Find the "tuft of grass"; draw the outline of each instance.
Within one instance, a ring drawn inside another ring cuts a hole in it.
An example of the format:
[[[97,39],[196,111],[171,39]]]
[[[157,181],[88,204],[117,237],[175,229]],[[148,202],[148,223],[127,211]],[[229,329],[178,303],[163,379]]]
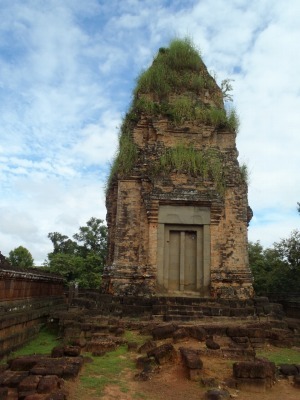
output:
[[[111,166],[109,175],[107,181],[107,186],[108,188],[114,178],[117,174],[128,175],[132,170],[137,160],[138,156],[138,150],[129,131],[124,131],[126,132],[122,132],[119,138],[119,146],[117,154],[114,159]]]
[[[298,349],[284,348],[270,348],[268,349],[257,350],[256,352],[256,356],[259,357],[263,357],[268,359],[276,364],[299,364],[300,360],[300,350]]]
[[[181,124],[185,121],[187,120],[191,120],[195,119],[194,115],[195,107],[192,99],[188,96],[179,96],[175,98],[175,99],[170,105],[169,109],[169,113],[171,117],[171,119],[175,122],[176,126]]]
[[[240,170],[241,178],[243,183],[249,184],[249,173],[247,165],[244,162],[241,166],[240,164]]]
[[[50,331],[45,328],[42,328],[36,337],[30,341],[21,348],[17,350],[10,354],[9,358],[15,357],[36,354],[51,354],[52,349],[60,343],[57,339],[57,335],[54,332]]]
[[[174,93],[185,88],[198,91],[205,88],[206,82],[202,76],[198,76],[203,68],[203,64],[200,53],[189,38],[184,39],[175,39],[170,42],[169,48],[161,48],[155,58],[151,67],[141,73],[137,80],[136,88],[134,93],[136,96],[141,93],[153,93],[160,98],[167,97],[170,93]]]
[[[227,124],[226,126],[231,130],[237,133],[238,133],[240,125],[240,121],[237,113],[235,109],[233,108],[231,108],[227,113]]]
[[[144,344],[145,342],[146,341],[152,339],[152,336],[148,335],[150,336],[140,334],[138,331],[125,331],[124,336],[125,339],[129,342],[136,342],[140,345]]]
[[[95,395],[101,396],[104,390],[106,385],[118,385],[123,393],[128,392],[128,387],[125,382],[121,380],[124,370],[133,370],[135,366],[134,362],[129,358],[126,346],[121,346],[113,351],[106,354],[102,357],[93,357],[92,355],[88,354],[93,360],[93,362],[85,365],[84,371],[80,377],[78,391],[83,393],[87,390],[93,391]]]
[[[162,154],[155,168],[155,174],[162,173],[167,173],[174,171],[181,173],[187,173],[192,176],[201,176],[205,181],[210,179],[215,182],[217,191],[222,195],[225,191],[225,179],[223,171],[223,165],[221,152],[216,149],[212,148],[200,150],[196,149],[192,146],[187,146],[181,143],[174,147],[167,149],[164,154]]]

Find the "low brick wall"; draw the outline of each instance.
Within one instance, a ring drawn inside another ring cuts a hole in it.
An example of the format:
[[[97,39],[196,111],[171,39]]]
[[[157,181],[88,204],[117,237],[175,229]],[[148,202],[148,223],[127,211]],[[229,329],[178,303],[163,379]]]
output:
[[[0,268],[0,358],[21,346],[37,334],[42,324],[46,322],[51,312],[60,309],[65,308],[66,304],[65,302],[63,280],[61,277],[31,269],[32,270],[19,270],[8,267]]]

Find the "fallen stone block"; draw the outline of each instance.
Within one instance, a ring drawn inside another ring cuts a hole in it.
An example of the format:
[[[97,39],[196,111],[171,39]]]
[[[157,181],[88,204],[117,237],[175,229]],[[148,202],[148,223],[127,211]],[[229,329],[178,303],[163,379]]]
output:
[[[174,343],[178,343],[178,342],[183,340],[187,338],[189,335],[186,329],[184,328],[179,328],[181,329],[177,329],[173,334],[173,339]]]
[[[148,356],[141,356],[136,359],[136,367],[140,369],[144,369],[151,365],[154,362],[153,358],[149,358]]]
[[[157,364],[162,365],[177,360],[177,353],[175,349],[172,344],[170,344],[166,343],[151,350],[147,352],[148,357],[154,357],[154,358],[157,363]]]
[[[159,340],[163,339],[170,338],[172,337],[174,332],[177,330],[177,326],[173,324],[170,324],[166,325],[162,325],[157,327],[152,330],[152,335],[154,340]]]
[[[59,358],[64,356],[64,346],[56,346],[52,349],[51,353],[51,357],[54,358]]]
[[[154,341],[150,340],[149,340],[139,347],[138,352],[141,353],[146,353],[151,350],[155,348],[156,346],[157,348],[157,344]]]
[[[24,392],[22,393],[28,392],[28,394],[31,394],[36,391],[37,388],[41,378],[41,376],[37,375],[29,375],[22,380],[18,386],[18,392]]]
[[[188,378],[193,381],[197,381],[201,379],[201,371],[203,367],[203,363],[201,359],[200,358],[199,353],[194,349],[180,347],[180,351],[183,363],[186,368],[188,372]]]
[[[27,371],[17,371],[5,370],[0,376],[0,386],[4,386],[12,388],[14,388],[18,387],[18,386],[22,380],[26,378],[29,374],[29,372]]]
[[[194,349],[181,347],[179,350],[181,354],[182,359],[185,366],[190,369],[201,369],[203,368],[203,364],[202,360],[201,360],[198,352]]]
[[[233,373],[235,378],[256,378],[263,379],[268,378],[275,379],[276,369],[275,364],[272,362],[259,360],[259,361],[238,362],[233,364]]]
[[[195,339],[200,341],[204,341],[206,339],[207,333],[205,329],[199,326],[191,326],[187,328],[190,337],[191,337]]]
[[[39,355],[28,355],[30,356],[26,356],[18,357],[9,361],[9,364],[10,370],[15,371],[27,371],[34,367],[37,363],[46,358],[47,358],[47,356]]]
[[[117,348],[117,344],[115,340],[113,340],[109,337],[96,337],[98,338],[92,340],[88,342],[86,348],[88,352],[97,353],[104,353],[106,352],[115,350]]]
[[[261,360],[256,361],[244,362],[233,363],[233,373],[236,383],[237,388],[246,388],[251,391],[258,391],[265,390],[273,386],[275,381],[276,373],[276,368],[274,363],[267,361]]]
[[[83,364],[83,357],[65,357],[63,358],[49,358],[39,362],[30,370],[30,373],[36,375],[40,375],[44,376],[49,375],[56,375],[59,377],[66,379],[73,378],[77,376]]]
[[[81,352],[81,348],[78,346],[64,346],[63,348],[64,356],[71,357],[77,357],[79,356]]]
[[[38,385],[37,390],[38,393],[50,393],[62,388],[64,384],[63,380],[58,377],[59,376],[53,375],[46,375],[41,378]]]
[[[212,350],[216,350],[220,349],[220,345],[214,341],[212,337],[209,337],[206,341],[206,346],[207,348]]]
[[[294,364],[280,364],[279,367],[279,372],[281,375],[288,376],[294,376],[299,374],[299,372],[297,366]]]

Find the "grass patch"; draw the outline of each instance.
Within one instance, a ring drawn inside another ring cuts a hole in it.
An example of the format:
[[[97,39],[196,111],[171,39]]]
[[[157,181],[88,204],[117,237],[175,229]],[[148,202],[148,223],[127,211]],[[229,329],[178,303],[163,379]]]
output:
[[[19,349],[9,354],[9,358],[13,358],[23,356],[35,354],[50,355],[53,348],[59,344],[59,342],[57,338],[57,334],[44,328],[42,328],[38,334],[36,338],[33,339]]]
[[[152,336],[148,335],[141,335],[139,332],[135,331],[126,331],[124,334],[124,339],[128,341],[129,342],[137,342],[139,346],[140,345],[144,344],[147,340],[151,340],[152,338]]]
[[[138,151],[137,147],[133,141],[132,137],[129,131],[127,130],[124,132],[122,132],[119,138],[119,146],[117,154],[114,159],[111,166],[109,175],[107,181],[107,188],[117,174],[124,175],[128,175],[132,170],[137,160],[138,156]]]
[[[241,178],[243,183],[249,184],[249,171],[247,166],[244,162],[241,166],[240,164],[240,170]]]
[[[160,157],[159,161],[154,168],[155,175],[162,173],[169,173],[173,171],[181,173],[187,173],[192,176],[200,176],[204,180],[212,180],[215,182],[217,191],[221,194],[224,194],[225,188],[225,181],[223,168],[222,155],[218,150],[213,148],[200,150],[196,149],[192,146],[186,146],[181,143],[175,147],[166,150],[164,154]]]
[[[152,66],[141,74],[138,78],[136,88],[134,94],[137,95],[141,93],[153,93],[160,98],[165,97],[172,93],[176,93],[184,88],[198,91],[206,87],[206,80],[201,76],[199,76],[200,72],[205,70],[203,62],[200,53],[189,38],[182,39],[175,39],[170,42],[169,48],[160,48],[158,53],[153,62]]]
[[[84,371],[79,380],[79,389],[82,394],[87,390],[93,391],[97,395],[102,395],[106,385],[117,385],[124,394],[129,390],[126,381],[121,379],[125,369],[134,370],[135,365],[128,355],[127,346],[120,346],[119,348],[106,354],[102,357],[94,357],[89,354],[86,354],[93,359],[93,362],[85,365]]]
[[[257,350],[256,353],[257,357],[263,357],[268,359],[276,364],[299,364],[300,362],[300,350],[293,349],[289,348],[271,348],[267,349]]]

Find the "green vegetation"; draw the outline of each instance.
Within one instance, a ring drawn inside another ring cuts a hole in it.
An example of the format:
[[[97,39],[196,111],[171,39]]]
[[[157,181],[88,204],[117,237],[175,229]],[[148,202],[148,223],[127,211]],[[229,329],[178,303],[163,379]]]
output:
[[[232,100],[229,92],[233,89],[229,80],[223,80],[221,90],[209,74],[202,60],[200,53],[189,38],[172,40],[168,48],[160,48],[151,66],[138,77],[136,87],[134,91],[132,104],[122,123],[119,144],[118,152],[112,164],[107,184],[107,188],[117,175],[125,176],[132,172],[139,155],[137,147],[132,139],[132,132],[141,115],[145,114],[150,119],[165,117],[177,127],[187,122],[208,125],[218,128],[228,129],[233,132],[237,132],[239,127],[239,121],[236,111],[232,109],[228,111],[224,110],[223,100]]]
[[[59,344],[57,339],[57,335],[53,332],[45,328],[41,329],[36,338],[33,339],[26,344],[21,348],[10,354],[10,358],[21,356],[36,354],[41,354],[50,355],[53,348]]]
[[[156,102],[142,96],[138,98],[134,104],[135,108],[138,112],[147,114],[149,116],[156,116],[163,115],[168,116],[171,121],[176,125],[181,125],[186,121],[192,121],[197,124],[205,124],[214,126],[217,128],[227,128],[232,131],[237,132],[239,127],[239,120],[235,109],[232,109],[227,112],[222,108],[208,107],[203,104],[198,100],[186,94],[183,94],[176,97],[167,103],[168,102]]]
[[[93,357],[89,355],[92,358],[93,362],[86,365],[83,373],[80,377],[80,381],[78,390],[83,393],[86,390],[92,390],[95,395],[101,396],[106,385],[118,385],[121,391],[125,393],[128,389],[126,383],[121,378],[126,369],[132,370],[136,367],[134,363],[128,356],[128,352],[126,346],[120,346],[119,348],[106,354],[102,357]]]
[[[218,150],[213,148],[198,150],[191,146],[187,146],[180,144],[175,147],[168,149],[160,158],[158,163],[155,168],[155,173],[168,173],[172,171],[183,173],[187,173],[192,176],[201,176],[205,179],[211,178],[216,184],[217,189],[221,195],[223,194],[225,189],[225,183],[222,159],[222,155]]]
[[[58,273],[64,277],[67,284],[78,282],[79,287],[86,288],[99,288],[101,281],[101,276],[105,261],[107,249],[107,229],[102,220],[92,217],[85,226],[79,228],[79,233],[73,234],[73,240],[57,232],[48,233],[48,238],[52,241],[53,247],[53,251],[48,254],[48,259],[45,264],[50,272]]]
[[[160,48],[158,53],[153,62],[152,66],[145,71],[141,73],[137,80],[137,85],[134,94],[137,96],[142,93],[151,93],[157,95],[160,99],[174,93],[179,93],[183,90],[198,91],[211,88],[213,80],[207,73],[199,52],[189,38],[182,39],[176,39],[170,42],[169,48]]]
[[[22,246],[20,246],[9,252],[9,255],[8,260],[13,267],[25,268],[29,268],[33,267],[34,261],[32,256],[30,252],[25,248]]]
[[[300,355],[300,351],[298,349],[282,348],[268,348],[270,349],[257,350],[256,352],[256,356],[259,357],[267,358],[268,359],[276,364],[299,364]]]
[[[151,340],[153,336],[149,335],[150,336],[140,334],[138,331],[125,331],[124,338],[126,340],[129,342],[135,342],[139,344],[137,345],[140,345],[144,344],[147,340]]]
[[[274,243],[272,248],[263,248],[259,241],[255,242],[249,242],[249,262],[254,278],[254,288],[257,295],[265,295],[271,293],[284,293],[286,294],[299,293],[300,283],[300,232],[295,229],[287,239],[283,239],[277,243]]]
[[[240,168],[241,178],[244,183],[249,184],[249,173],[247,165],[244,163],[240,165]]]
[[[131,172],[137,160],[138,155],[138,151],[137,147],[134,143],[131,135],[128,130],[126,132],[122,132],[119,138],[119,143],[118,150],[117,154],[114,159],[111,167],[107,185],[108,186],[113,178],[118,172],[122,174],[126,175]]]

